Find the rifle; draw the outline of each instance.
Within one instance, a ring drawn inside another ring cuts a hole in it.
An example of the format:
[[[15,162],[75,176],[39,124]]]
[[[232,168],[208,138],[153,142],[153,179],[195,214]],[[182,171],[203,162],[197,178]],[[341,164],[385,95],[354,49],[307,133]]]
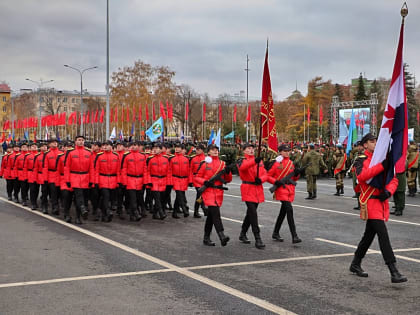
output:
[[[208,187],[204,185],[197,190],[197,197],[198,195],[197,202],[199,203],[203,202],[202,201],[201,195],[207,188],[212,187],[217,180],[222,182],[222,184],[226,184],[226,182],[223,177],[224,174],[226,174],[226,168],[228,168],[231,170],[235,165],[234,163],[228,166],[227,166],[210,178],[208,181],[208,182],[212,185]],[[228,190],[228,188],[223,186],[221,186],[217,189]]]
[[[294,172],[291,172],[291,173],[284,177],[285,184],[291,184],[295,186],[298,184],[291,178],[294,176]],[[274,193],[279,186],[278,186],[274,184],[269,189],[269,191],[272,193]],[[311,165],[311,163],[309,163],[300,169],[302,170],[302,171],[306,169],[307,167]]]

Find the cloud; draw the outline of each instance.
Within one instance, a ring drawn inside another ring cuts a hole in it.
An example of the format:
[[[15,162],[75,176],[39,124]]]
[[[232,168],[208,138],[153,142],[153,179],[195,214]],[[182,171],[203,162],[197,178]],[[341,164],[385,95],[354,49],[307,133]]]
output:
[[[177,1],[165,0],[146,1],[136,0],[110,1],[110,72],[115,71],[120,67],[129,66],[139,59],[154,65],[168,65],[177,73],[175,79],[179,84],[184,83],[203,93],[208,92],[212,97],[224,93],[235,93],[246,88],[246,54],[250,57],[249,94],[253,97],[260,97],[263,62],[267,36],[269,41],[270,66],[273,90],[280,99],[287,97],[295,87],[296,81],[300,90],[305,94],[307,82],[318,75],[339,83],[348,83],[361,72],[365,72],[368,78],[390,77],[394,60],[400,22],[399,8],[401,4],[394,1],[373,0],[368,2],[360,0],[351,1],[273,0],[214,0],[210,1],[182,0]],[[53,80],[56,88],[69,90],[78,89],[80,83],[77,73],[63,67],[65,63],[81,68],[97,65],[99,69],[85,74],[83,85],[89,90],[104,91],[105,86],[106,34],[106,10],[105,1],[100,0],[46,1],[15,0],[0,3],[0,26],[4,31],[0,33],[0,40],[4,44],[0,52],[3,63],[0,74],[0,80],[6,80],[15,89],[31,87],[24,78]],[[418,57],[420,50],[417,34],[420,18],[420,4],[412,2],[406,24],[405,45],[405,61],[409,63],[412,72],[419,73]]]

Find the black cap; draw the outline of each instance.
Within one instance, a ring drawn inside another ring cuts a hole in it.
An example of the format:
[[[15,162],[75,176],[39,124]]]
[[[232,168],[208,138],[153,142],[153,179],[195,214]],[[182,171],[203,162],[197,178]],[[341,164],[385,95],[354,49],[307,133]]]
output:
[[[196,149],[199,149],[204,150],[205,148],[204,144],[198,144],[196,147]]]
[[[57,139],[53,137],[53,138],[48,139],[48,143],[57,142],[59,141]]]
[[[211,144],[207,147],[207,151],[211,151],[209,150],[215,149],[219,150],[219,146],[218,148],[215,144]]]
[[[75,140],[79,138],[83,138],[85,141],[85,137],[82,135],[77,135],[75,138]]]
[[[286,151],[290,151],[290,146],[287,144],[281,144],[278,148],[278,152]]]
[[[242,145],[242,150],[244,150],[249,147],[251,147],[255,148],[255,145],[251,143],[246,143]]]
[[[154,142],[152,147],[155,148],[155,147],[162,148],[162,143],[158,142]]]
[[[369,133],[367,134],[360,140],[360,144],[362,145],[366,143],[367,141],[376,139],[376,138],[373,134]]]

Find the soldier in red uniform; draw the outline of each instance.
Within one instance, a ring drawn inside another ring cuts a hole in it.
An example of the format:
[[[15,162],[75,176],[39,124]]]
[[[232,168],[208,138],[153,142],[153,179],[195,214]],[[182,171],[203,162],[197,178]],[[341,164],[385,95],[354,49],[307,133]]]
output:
[[[8,152],[6,156],[3,157],[2,167],[4,170],[2,174],[2,175],[6,180],[6,188],[9,202],[10,201],[12,200],[13,189],[14,187],[14,178],[12,172],[12,168],[14,157],[17,154],[14,150],[14,145],[10,144],[9,144],[8,148]]]
[[[116,192],[116,203],[113,202],[112,210],[116,210],[118,215],[120,219],[124,219],[123,211],[122,209],[123,205],[126,205],[126,209],[128,208],[126,192],[121,182],[119,182],[115,192]],[[116,152],[119,156],[120,161],[122,161],[123,155],[127,152],[129,152],[125,146],[125,142],[117,142],[116,148]],[[119,176],[119,180],[121,180],[121,176]]]
[[[145,194],[144,198],[146,211],[153,212],[153,196],[151,190],[151,185],[148,185],[146,182],[145,187]],[[145,151],[144,153],[146,157],[146,161],[152,154],[152,146],[150,145],[146,145],[145,147]]]
[[[289,182],[286,181],[285,177],[292,173],[293,173],[291,180],[297,181],[302,170],[294,167],[293,163],[289,156],[290,152],[290,148],[286,143],[279,146],[278,150],[280,154],[276,159],[276,160],[271,167],[268,173],[268,181],[278,187],[274,193],[275,199],[281,201],[281,206],[279,214],[277,218],[272,236],[273,239],[277,241],[283,242],[283,238],[281,238],[279,232],[282,224],[286,216],[291,234],[293,243],[300,243],[301,239],[297,235],[294,219],[292,203],[295,197],[295,186]]]
[[[143,187],[147,176],[147,171],[146,156],[142,153],[139,152],[140,142],[133,142],[130,147],[130,151],[123,155],[121,163],[121,181],[127,191],[129,199],[130,217],[130,221],[139,221],[142,216],[147,216],[143,198],[144,191]],[[139,207],[141,210],[141,217],[138,211]]]
[[[20,153],[21,153],[16,159],[15,166],[17,170],[18,178],[19,185],[21,193],[22,203],[23,206],[27,206],[28,198],[29,185],[28,182],[27,173],[24,169],[24,166],[26,159],[30,154],[28,151],[28,145],[26,142],[22,142],[20,147],[21,151]]]
[[[210,238],[213,224],[221,241],[221,246],[226,246],[230,238],[224,234],[224,230],[220,214],[220,208],[223,202],[223,182],[217,179],[213,184],[211,181],[212,177],[224,169],[225,169],[225,173],[223,176],[224,181],[227,183],[232,181],[232,177],[231,170],[225,164],[225,162],[219,159],[219,148],[213,144],[208,147],[208,153],[209,157],[206,157],[205,161],[200,164],[197,174],[194,178],[195,185],[206,186],[206,188],[202,194],[201,197],[208,208],[208,213],[204,229],[204,233],[203,244],[209,246],[214,246],[215,244]]]
[[[60,177],[60,189],[63,209],[64,211],[64,219],[67,223],[71,223],[72,219],[70,215],[70,209],[72,204],[73,196],[73,189],[68,187],[66,183],[65,176],[65,172],[64,163],[67,151],[73,150],[73,145],[69,140],[68,142],[64,142],[63,147],[63,153],[59,153],[57,160],[57,171]]]
[[[100,203],[100,198],[99,189],[98,185],[91,185],[90,192],[89,191],[90,197],[90,199],[92,207],[92,214],[95,222],[99,220],[99,214],[98,210]],[[97,154],[101,152],[101,148],[102,144],[101,142],[95,142],[92,144],[91,151],[91,169],[93,169],[95,159]]]
[[[184,217],[189,217],[189,210],[187,205],[187,201],[186,197],[185,192],[188,188],[190,173],[189,159],[182,152],[184,145],[180,143],[175,143],[175,155],[169,157],[170,163],[170,168],[172,176],[172,186],[176,193],[176,198],[174,203],[174,207],[172,217],[178,219],[179,217],[177,213],[181,207]]]
[[[49,149],[43,156],[43,161],[42,163],[44,184],[48,185],[48,192],[49,192],[52,209],[52,214],[59,215],[58,202],[59,176],[57,175],[56,164],[58,154],[62,152],[58,148],[58,141],[54,138],[49,141]],[[42,194],[41,206],[44,214],[48,214],[48,203],[47,194]]]
[[[163,209],[168,210],[173,210],[174,208],[172,207],[171,198],[171,192],[173,188],[172,181],[168,182],[168,183],[163,194],[163,199],[166,202],[162,204]],[[174,156],[170,151],[171,147],[168,143],[162,143],[162,155],[168,158],[169,159]],[[180,212],[179,210],[178,208],[178,212]]]
[[[246,244],[250,243],[246,234],[251,225],[255,240],[255,247],[259,249],[264,249],[265,245],[262,241],[259,228],[257,210],[259,204],[265,201],[262,183],[267,180],[267,174],[262,162],[262,157],[254,157],[254,145],[246,142],[243,146],[244,157],[238,160],[237,165],[240,177],[242,181],[241,190],[242,201],[246,201],[247,209],[246,215],[243,221],[241,232],[239,238],[240,241]]]
[[[84,146],[85,138],[80,135],[75,137],[75,148],[73,149],[67,150],[64,162],[64,180],[68,188],[73,188],[76,210],[76,218],[75,220],[76,224],[82,224],[81,217],[86,220],[88,216],[88,211],[85,205],[88,199],[89,187],[93,180],[93,177],[90,160],[91,156],[91,151]]]
[[[29,186],[31,209],[36,211],[37,207],[37,200],[39,192],[39,185],[37,182],[37,172],[35,168],[36,157],[39,155],[38,148],[36,143],[32,143],[30,147],[30,152],[25,161],[24,168],[28,182]]]
[[[198,211],[200,206],[200,204],[203,211],[204,212],[208,212],[205,208],[204,202],[198,203],[197,200],[199,197],[198,193],[198,189],[201,187],[194,183],[193,178],[196,176],[198,168],[201,162],[204,161],[205,156],[204,152],[204,148],[205,149],[203,144],[199,144],[196,148],[196,155],[191,158],[190,163],[190,180],[189,178],[190,184],[194,186],[197,192],[197,193],[194,204],[194,218],[200,218],[201,216]]]
[[[6,180],[8,173],[7,175],[7,170],[6,165],[7,167],[7,161],[9,157],[9,155],[13,152],[13,148],[9,145],[6,150],[6,151],[2,157],[1,167],[0,172],[0,178],[3,178],[3,176]]]
[[[93,183],[98,185],[100,192],[101,199],[102,221],[107,222],[112,222],[113,214],[110,205],[111,199],[116,198],[116,189],[119,182],[121,182],[119,173],[120,171],[120,164],[119,154],[115,152],[112,152],[112,141],[107,141],[104,146],[104,151],[97,154],[94,163],[94,178]]]
[[[36,156],[35,162],[35,166],[34,170],[37,174],[37,177],[36,182],[40,185],[41,193],[41,209],[42,207],[42,203],[44,202],[44,198],[46,198],[46,202],[48,203],[48,184],[45,180],[44,182],[43,165],[43,158],[48,149],[47,143],[43,142],[39,144],[40,154]]]
[[[160,219],[162,220],[166,218],[166,214],[164,206],[167,202],[165,198],[165,191],[167,186],[171,184],[171,176],[168,157],[162,153],[162,144],[155,142],[153,147],[155,154],[150,156],[147,160],[147,174],[148,178],[147,183],[152,185],[151,190],[155,204],[153,210],[153,219]]]
[[[393,252],[385,223],[389,218],[389,205],[388,200],[398,187],[398,181],[395,176],[382,190],[369,185],[367,181],[379,174],[388,168],[388,160],[386,159],[382,162],[370,167],[370,164],[376,144],[376,137],[369,133],[362,138],[361,143],[365,149],[364,153],[365,157],[358,158],[355,163],[356,174],[361,190],[360,200],[361,208],[361,218],[366,219],[366,229],[355,253],[354,258],[350,266],[350,271],[356,274],[360,277],[368,277],[368,275],[361,267],[361,262],[369,248],[376,234],[377,234],[382,255],[391,273],[391,281],[394,283],[406,282],[407,278],[400,274],[396,266],[396,259]],[[367,210],[367,218],[363,216]]]

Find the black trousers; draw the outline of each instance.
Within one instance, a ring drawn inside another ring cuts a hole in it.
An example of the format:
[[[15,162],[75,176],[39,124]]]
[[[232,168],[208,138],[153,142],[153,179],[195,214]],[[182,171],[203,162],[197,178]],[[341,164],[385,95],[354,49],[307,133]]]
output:
[[[131,190],[127,190],[127,192],[129,199],[129,204],[130,214],[133,215],[138,209],[139,206],[142,210],[142,212],[145,208],[143,197],[143,190],[134,190],[129,189]]]
[[[386,264],[395,263],[396,261],[391,245],[389,237],[385,223],[383,220],[377,220],[367,219],[366,226],[364,234],[361,240],[355,253],[355,256],[358,258],[363,259],[370,246],[371,245],[376,234],[378,235],[378,239],[381,252],[384,260]]]
[[[98,210],[100,200],[99,187],[92,187],[89,192],[90,195],[90,199],[92,207],[92,213],[95,214],[97,213],[97,208]]]
[[[165,201],[162,205],[164,209],[167,205],[169,209],[170,208],[172,207],[171,202],[171,193],[173,186],[169,186],[171,185],[167,186],[163,194],[164,195],[163,197]]]
[[[174,211],[180,208],[184,211],[186,211],[187,207],[187,201],[185,191],[182,191],[176,190],[176,198],[174,204]]]
[[[21,192],[21,196],[23,201],[27,201],[28,199],[29,185],[27,180],[23,180],[25,181],[20,181]]]
[[[258,203],[250,202],[246,202],[247,208],[246,216],[245,217],[242,224],[242,232],[245,233],[247,232],[250,226],[251,226],[253,234],[255,235],[260,233],[260,231],[258,223],[258,217],[257,213]]]
[[[64,211],[64,215],[69,216],[70,212],[70,209],[72,204],[74,192],[69,190],[63,190],[65,189],[61,190],[62,203]]]
[[[103,218],[111,213],[110,208],[110,201],[116,197],[117,193],[116,189],[100,188],[101,204],[101,209]]]
[[[221,219],[220,212],[220,208],[216,206],[209,206],[208,209],[208,213],[205,224],[204,231],[204,235],[206,236],[210,236],[212,229],[213,225],[214,225],[216,232],[220,232],[224,231],[223,225]]]
[[[48,187],[50,198],[51,206],[53,210],[59,209],[58,208],[58,187],[53,183],[48,183]]]
[[[165,194],[164,190],[163,192],[157,191],[152,191],[152,192],[154,203],[153,213],[155,213],[155,214],[159,212],[159,213],[163,211],[164,210],[164,206],[166,203]]]
[[[76,210],[77,217],[78,216],[83,212],[87,210],[85,206],[85,200],[87,199],[88,195],[88,189],[79,188],[75,188],[73,189],[74,195]]]
[[[292,236],[297,236],[295,224],[294,220],[293,209],[291,202],[287,201],[281,201],[281,206],[279,214],[276,221],[273,233],[274,233],[278,234],[280,230],[282,224],[287,214],[287,219],[289,227],[290,233],[291,231]]]
[[[41,187],[41,204],[42,208],[48,208],[48,203],[49,187],[48,183],[46,184],[42,184]]]
[[[199,187],[195,187],[196,191],[196,196],[194,206],[194,211],[197,211],[199,209],[200,205],[203,210],[205,206],[204,204],[204,201],[201,202],[201,204],[197,202],[198,197],[199,199],[199,195],[198,191]]]
[[[12,179],[7,179],[6,182],[7,194],[9,198],[11,198],[13,193],[14,185],[14,180]]]
[[[145,205],[147,209],[147,210],[152,211],[153,207],[153,195],[151,189],[152,188],[146,188]]]
[[[13,180],[13,194],[16,199],[18,199],[20,190],[20,187],[21,189],[20,184],[21,183],[17,178]]]
[[[40,185],[37,183],[29,183],[30,199],[30,200],[32,206],[36,206],[37,205],[37,201],[39,193],[39,189]]]

